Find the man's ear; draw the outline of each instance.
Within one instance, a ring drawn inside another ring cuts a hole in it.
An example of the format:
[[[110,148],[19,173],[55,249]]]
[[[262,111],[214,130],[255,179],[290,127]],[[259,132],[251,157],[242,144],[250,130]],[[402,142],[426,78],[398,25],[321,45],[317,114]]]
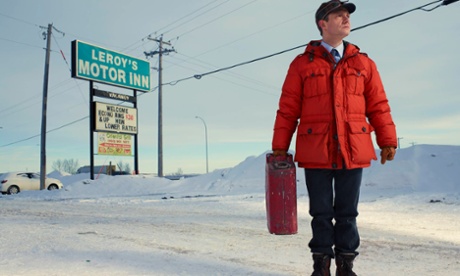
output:
[[[320,20],[318,23],[319,27],[324,30],[324,29],[326,26],[326,21],[324,20]]]

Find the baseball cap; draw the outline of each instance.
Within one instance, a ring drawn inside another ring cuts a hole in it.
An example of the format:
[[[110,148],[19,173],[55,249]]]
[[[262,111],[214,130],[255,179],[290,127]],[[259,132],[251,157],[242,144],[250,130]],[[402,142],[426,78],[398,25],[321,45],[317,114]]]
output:
[[[356,6],[352,3],[348,3],[348,0],[344,1],[334,0],[332,0],[327,2],[322,3],[316,12],[315,18],[317,23],[320,20],[324,19],[328,16],[327,15],[333,12],[343,8],[347,10],[350,14],[354,12],[356,10]]]

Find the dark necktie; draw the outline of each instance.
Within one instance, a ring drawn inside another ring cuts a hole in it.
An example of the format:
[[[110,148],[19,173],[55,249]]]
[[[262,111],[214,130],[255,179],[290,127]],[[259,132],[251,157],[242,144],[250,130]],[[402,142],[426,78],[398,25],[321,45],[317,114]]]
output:
[[[336,63],[338,63],[341,58],[337,50],[336,49],[332,49],[331,52],[332,56],[333,56]]]

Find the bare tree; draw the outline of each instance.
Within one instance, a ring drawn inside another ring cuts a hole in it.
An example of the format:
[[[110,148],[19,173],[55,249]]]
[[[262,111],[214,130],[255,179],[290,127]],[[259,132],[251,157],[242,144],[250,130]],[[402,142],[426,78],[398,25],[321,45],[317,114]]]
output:
[[[76,173],[79,166],[78,161],[79,160],[73,159],[65,159],[63,160],[59,159],[55,161],[54,160],[52,167],[55,170],[62,172],[66,172],[71,174],[75,174]]]
[[[124,170],[122,170],[129,174],[131,172],[131,168],[129,163],[125,163],[124,166]]]
[[[64,171],[63,165],[63,161],[61,159],[57,159],[59,160],[54,161],[52,165],[53,170],[59,171],[62,172]]]
[[[130,164],[128,163],[124,163],[123,161],[119,161],[117,164],[117,166],[120,172],[121,171],[129,174],[131,170]]]
[[[77,171],[79,166],[78,161],[79,160],[73,159],[66,159],[65,161],[64,159],[65,171],[71,174],[76,174]]]
[[[183,175],[183,170],[181,168],[177,168],[179,169],[172,175],[179,175],[177,176],[182,175]]]

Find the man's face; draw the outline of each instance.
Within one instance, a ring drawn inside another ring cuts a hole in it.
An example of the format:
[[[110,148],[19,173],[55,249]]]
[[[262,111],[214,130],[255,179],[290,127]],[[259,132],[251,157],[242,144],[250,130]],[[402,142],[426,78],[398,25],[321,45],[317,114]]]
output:
[[[338,11],[330,13],[328,16],[328,21],[322,20],[323,31],[323,35],[331,36],[339,38],[343,38],[349,35],[351,29],[350,16],[349,12],[347,10],[343,9]]]

